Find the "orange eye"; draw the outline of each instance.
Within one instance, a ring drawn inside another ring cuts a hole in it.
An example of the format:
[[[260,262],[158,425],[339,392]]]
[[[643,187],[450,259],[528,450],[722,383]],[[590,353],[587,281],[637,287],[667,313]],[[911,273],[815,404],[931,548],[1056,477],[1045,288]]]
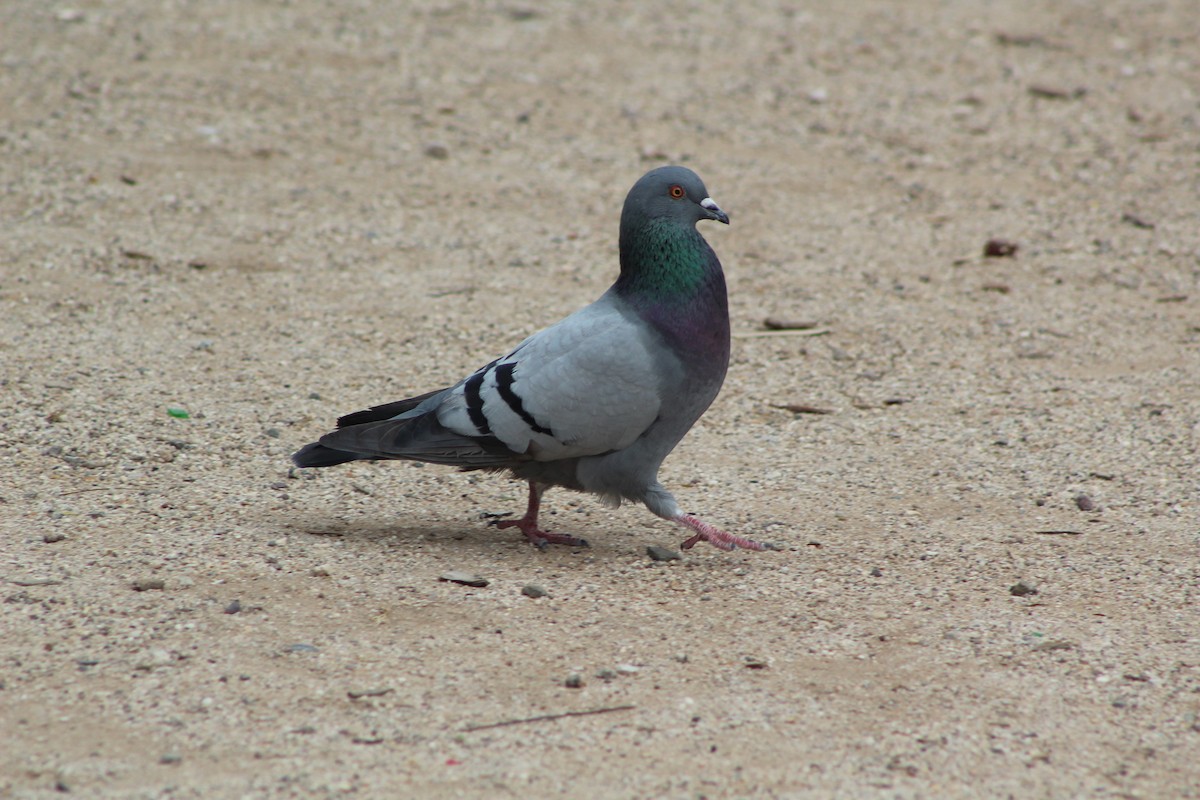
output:
[[[684,189],[679,185],[672,185],[669,190],[669,194],[672,198],[676,199],[680,199],[684,197],[686,193]]]

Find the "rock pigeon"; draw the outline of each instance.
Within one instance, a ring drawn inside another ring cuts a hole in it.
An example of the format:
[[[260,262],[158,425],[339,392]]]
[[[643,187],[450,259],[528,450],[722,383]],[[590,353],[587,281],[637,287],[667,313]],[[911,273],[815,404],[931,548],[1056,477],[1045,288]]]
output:
[[[684,526],[694,534],[681,544],[685,550],[704,540],[723,550],[766,550],[768,546],[721,530],[681,510],[674,496],[656,480],[660,464],[717,396],[728,368],[730,333],[725,281],[719,259],[695,226],[701,220],[730,221],[694,172],[679,165],[650,170],[629,191],[621,214],[619,244],[620,273],[616,281],[597,301],[534,335],[453,386],[340,417],[336,429],[298,451],[291,459],[298,467],[325,467],[356,460],[406,459],[475,470],[506,471],[529,482],[528,506],[522,518],[493,522],[499,528],[515,527],[541,549],[548,543],[585,546],[586,540],[540,529],[537,515],[544,490],[553,486],[593,493],[615,508],[624,500],[643,502],[652,513]]]

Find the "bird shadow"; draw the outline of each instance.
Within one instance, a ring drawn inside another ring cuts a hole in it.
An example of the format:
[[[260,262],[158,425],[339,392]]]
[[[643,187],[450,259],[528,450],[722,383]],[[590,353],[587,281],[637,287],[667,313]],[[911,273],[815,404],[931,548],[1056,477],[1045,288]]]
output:
[[[388,548],[436,548],[455,553],[474,552],[482,555],[493,554],[502,549],[536,554],[551,553],[586,553],[594,548],[590,546],[549,545],[540,551],[518,532],[499,530],[488,523],[507,516],[491,514],[482,515],[480,519],[464,523],[451,521],[439,522],[435,520],[399,523],[382,520],[348,520],[342,517],[315,514],[295,519],[286,526],[288,535],[301,534],[317,538],[329,538]]]

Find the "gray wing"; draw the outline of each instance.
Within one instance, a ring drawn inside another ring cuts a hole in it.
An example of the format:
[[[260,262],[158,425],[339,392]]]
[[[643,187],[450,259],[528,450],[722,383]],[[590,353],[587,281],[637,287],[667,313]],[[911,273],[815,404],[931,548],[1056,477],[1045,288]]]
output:
[[[635,441],[659,418],[666,388],[683,373],[680,366],[646,325],[610,293],[555,325],[536,333],[507,355],[488,364],[454,386],[440,392],[364,412],[344,419],[375,419],[341,428],[321,438],[320,446],[369,458],[404,458],[474,468],[510,466],[531,460],[550,461],[596,455],[624,449]],[[381,421],[377,413],[394,407],[402,412]]]
[[[448,430],[464,436],[493,436],[512,452],[541,462],[594,455],[623,449],[638,439],[657,420],[672,373],[680,369],[645,324],[610,294],[563,321],[532,336],[507,355],[486,366],[449,391],[436,406],[437,420]]]

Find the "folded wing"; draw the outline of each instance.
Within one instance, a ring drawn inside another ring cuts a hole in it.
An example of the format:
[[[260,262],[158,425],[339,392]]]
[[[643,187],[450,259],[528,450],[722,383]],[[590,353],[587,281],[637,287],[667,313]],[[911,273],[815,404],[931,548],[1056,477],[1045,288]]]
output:
[[[612,297],[608,296],[531,337],[507,355],[488,364],[451,388],[342,417],[339,429],[321,438],[318,447],[353,454],[351,458],[401,458],[473,468],[511,466],[528,460],[549,461],[594,455],[623,449],[638,439],[660,415],[664,381],[669,385],[679,367],[656,342],[646,326]]]

